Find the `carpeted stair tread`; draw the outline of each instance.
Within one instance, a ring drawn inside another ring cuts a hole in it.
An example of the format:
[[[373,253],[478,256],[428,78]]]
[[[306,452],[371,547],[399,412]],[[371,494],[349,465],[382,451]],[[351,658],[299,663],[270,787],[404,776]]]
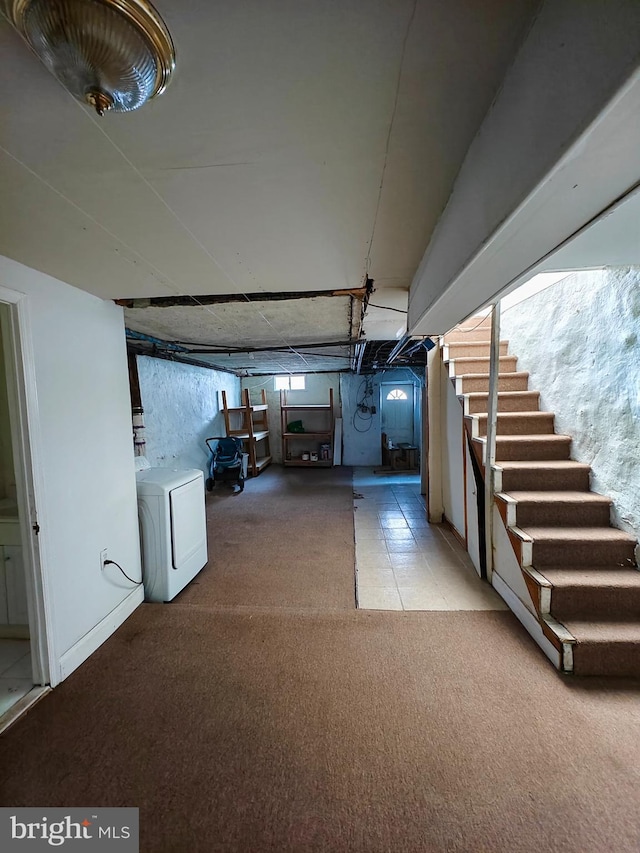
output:
[[[572,502],[603,504],[610,506],[612,502],[610,498],[594,492],[549,490],[525,490],[519,491],[508,491],[508,495],[519,502],[552,502],[559,503]]]
[[[545,491],[511,491],[502,493],[516,502],[515,513],[515,524],[520,527],[529,526],[554,526],[562,525],[588,527],[610,524],[611,498],[587,491],[547,490]],[[499,500],[501,495],[495,495]]]
[[[455,342],[445,342],[445,351],[444,356],[446,360],[456,359],[461,357],[474,356],[478,356],[482,357],[489,356],[491,347],[491,341],[457,341]],[[505,356],[508,354],[508,341],[500,341],[500,355]]]
[[[593,620],[569,620],[564,623],[565,628],[577,639],[573,647],[573,673],[579,676],[600,676],[637,677],[640,673],[640,622],[636,619]]]
[[[544,574],[544,567],[548,565],[557,565],[563,563],[570,565],[580,565],[586,562],[593,565],[613,566],[635,566],[634,550],[636,543],[635,538],[620,530],[610,527],[567,526],[557,527],[528,527],[518,528],[533,541],[531,559],[531,564]]]
[[[640,624],[636,619],[619,620],[614,619],[610,620],[570,620],[563,625],[579,643],[638,643],[638,661],[640,665]]]
[[[566,488],[573,490],[589,491],[589,482],[590,466],[573,460],[503,460],[496,466],[500,471],[502,482],[499,490],[511,493],[512,489],[525,490],[557,490]]]
[[[458,394],[473,392],[482,392],[487,393],[489,385],[489,377],[487,373],[466,373],[453,379],[456,381],[456,390]],[[498,378],[498,391],[526,391],[528,387],[529,373],[525,371],[501,371]]]
[[[550,460],[567,459],[569,455],[571,442],[571,436],[555,434],[545,434],[541,435],[496,435],[496,461],[521,460]],[[485,439],[475,439],[483,441]]]
[[[497,413],[497,435],[516,435],[525,436],[554,434],[554,413],[542,411],[519,411]],[[477,421],[477,435],[486,436],[488,415],[484,412],[467,416]]]
[[[621,588],[640,591],[640,571],[635,567],[623,568],[604,568],[600,566],[587,566],[581,565],[574,568],[568,568],[564,566],[545,566],[541,573],[555,588],[581,587],[592,588]]]
[[[443,335],[443,344],[475,341],[485,343],[490,343],[491,331],[490,327],[483,325],[473,328],[469,328],[465,330],[456,329]]]
[[[484,374],[488,376],[490,368],[490,356],[471,356],[469,357],[458,357],[454,359],[449,359],[446,363],[449,367],[449,375],[454,376],[467,375],[468,373],[477,374]],[[517,364],[517,356],[499,356],[499,371],[514,372]]]
[[[583,527],[579,526],[573,527],[566,526],[560,527],[544,526],[529,526],[521,529],[533,539],[538,542],[549,541],[568,542],[572,541],[583,542],[589,540],[596,542],[606,541],[616,543],[635,544],[637,539],[621,530],[611,527]]]
[[[536,391],[518,390],[514,391],[498,391],[498,412],[537,411],[539,407],[540,392]],[[470,392],[464,395],[467,401],[465,410],[467,414],[487,414],[488,400],[488,392]]]
[[[606,620],[611,617],[620,619],[635,618],[640,622],[640,572],[634,567],[625,568],[604,566],[587,566],[580,564],[573,567],[565,566],[543,567],[540,573],[551,585],[549,610],[554,617],[563,624],[570,620]]]

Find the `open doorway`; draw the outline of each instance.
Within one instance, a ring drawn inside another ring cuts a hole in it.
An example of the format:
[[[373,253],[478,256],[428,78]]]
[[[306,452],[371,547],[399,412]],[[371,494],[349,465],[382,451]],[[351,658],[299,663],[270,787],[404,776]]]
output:
[[[0,305],[0,344],[0,717],[33,688],[29,619],[28,614],[26,576],[24,568],[12,437],[5,353],[6,321],[7,305]]]
[[[41,694],[48,681],[45,624],[37,538],[38,530],[28,429],[27,400],[32,389],[28,387],[25,353],[21,336],[24,320],[19,305],[0,301],[0,729],[9,722]]]
[[[380,389],[381,429],[383,444],[383,465],[395,469],[417,470],[419,463],[419,445],[421,432],[420,387],[411,382],[381,382]]]

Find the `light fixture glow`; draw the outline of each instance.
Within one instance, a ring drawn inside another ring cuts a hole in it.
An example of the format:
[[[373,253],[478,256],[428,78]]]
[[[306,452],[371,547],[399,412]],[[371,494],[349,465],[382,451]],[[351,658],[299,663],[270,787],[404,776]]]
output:
[[[77,99],[90,105],[101,115],[108,111],[125,112],[137,109],[149,100],[164,91],[175,68],[175,51],[168,29],[152,5],[144,0],[13,0],[10,11],[13,23],[47,67]]]

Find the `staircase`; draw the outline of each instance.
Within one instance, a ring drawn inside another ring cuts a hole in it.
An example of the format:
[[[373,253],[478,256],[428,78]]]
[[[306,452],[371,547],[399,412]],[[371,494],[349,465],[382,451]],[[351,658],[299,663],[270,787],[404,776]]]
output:
[[[554,413],[539,411],[539,392],[528,390],[528,373],[517,370],[517,357],[508,354],[508,341],[500,343],[495,479],[495,500],[535,606],[544,634],[560,652],[562,670],[583,675],[640,676],[640,576],[634,556],[636,539],[610,525],[610,498],[589,491],[590,466],[570,460],[571,437],[554,433]],[[442,355],[463,408],[465,427],[472,440],[474,454],[485,470],[491,321],[475,317],[444,335]]]

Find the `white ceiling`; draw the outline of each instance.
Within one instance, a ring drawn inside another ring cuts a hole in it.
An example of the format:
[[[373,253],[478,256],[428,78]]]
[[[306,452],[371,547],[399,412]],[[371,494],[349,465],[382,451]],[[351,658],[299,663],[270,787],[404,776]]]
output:
[[[103,298],[279,292],[360,288],[368,272],[381,295],[385,288],[407,290],[448,196],[461,163],[537,5],[537,0],[347,0],[319,3],[302,0],[156,0],[176,43],[177,73],[166,93],[136,113],[98,117],[72,99],[38,62],[7,23],[0,20],[0,184],[0,252]],[[377,317],[391,338],[400,332],[398,311]],[[295,343],[297,328],[292,317],[284,317],[283,337]],[[257,314],[247,337],[261,339],[264,320]],[[330,337],[342,336],[343,316]]]

